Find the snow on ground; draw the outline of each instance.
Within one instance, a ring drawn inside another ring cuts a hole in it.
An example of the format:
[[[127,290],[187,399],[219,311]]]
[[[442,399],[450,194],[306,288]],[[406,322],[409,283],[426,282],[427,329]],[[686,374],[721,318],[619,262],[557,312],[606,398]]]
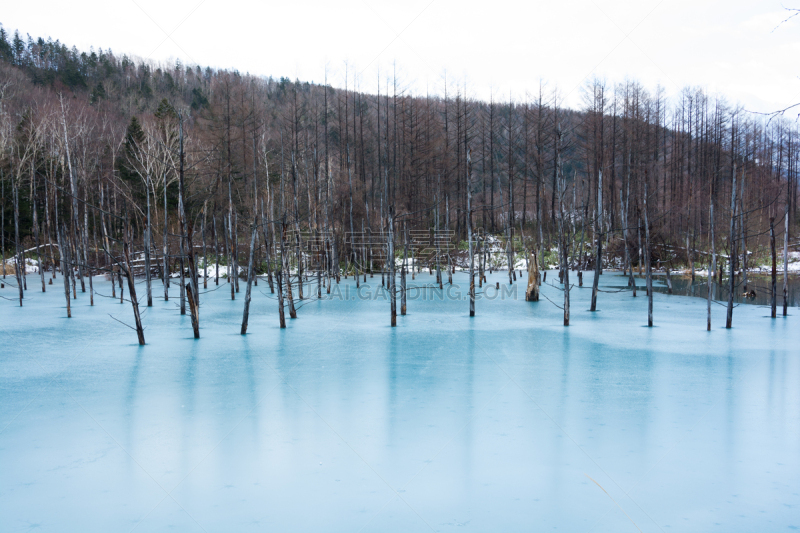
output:
[[[39,261],[26,257],[24,262],[25,264],[25,272],[28,274],[39,273]],[[17,262],[17,257],[13,255],[13,257],[6,259],[5,263],[6,267],[6,273],[9,274],[14,273]]]

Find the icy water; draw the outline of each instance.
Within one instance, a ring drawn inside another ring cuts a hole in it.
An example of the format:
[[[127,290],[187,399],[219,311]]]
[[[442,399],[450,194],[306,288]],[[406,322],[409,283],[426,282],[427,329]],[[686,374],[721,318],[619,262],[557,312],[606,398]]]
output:
[[[734,301],[738,304],[742,303],[766,306],[770,306],[771,296],[771,277],[761,274],[757,275],[752,274],[748,276],[748,292],[752,291],[756,294],[751,297],[745,297],[742,277],[737,277],[735,283]],[[673,294],[697,297],[706,299],[708,292],[707,278],[696,277],[694,284],[689,276],[680,276],[672,275]],[[795,307],[800,306],[800,276],[794,273],[789,275],[787,286],[787,299],[789,306]],[[729,289],[728,278],[724,276],[722,284],[714,284],[713,299],[727,304]],[[667,293],[666,279],[664,275],[655,275],[653,284],[655,292]],[[777,305],[782,314],[783,296],[783,275],[779,273],[777,281]],[[635,279],[638,291],[644,291],[646,286],[646,279],[637,275]],[[628,280],[618,276],[615,289],[628,289]]]
[[[255,292],[248,336],[238,335],[244,289],[232,303],[227,283],[202,297],[202,339],[192,340],[189,318],[178,314],[177,300],[159,300],[144,314],[148,346],[135,345],[135,333],[110,317],[131,322],[130,306],[98,296],[92,309],[82,293],[66,320],[60,279],[42,295],[32,280],[23,309],[0,299],[0,531],[85,532],[247,532],[576,531],[591,532],[737,532],[796,531],[800,526],[800,339],[796,307],[787,318],[769,319],[767,309],[753,305],[737,307],[732,330],[724,330],[724,307],[714,306],[713,331],[705,331],[705,300],[655,293],[655,328],[646,328],[646,298],[625,292],[601,292],[598,313],[587,312],[592,274],[586,275],[586,288],[573,291],[572,327],[562,327],[561,311],[547,301],[525,303],[523,278],[516,298],[501,294],[478,301],[476,318],[469,318],[466,300],[415,298],[395,329],[389,328],[389,303],[374,295],[381,278],[370,278],[369,299],[309,301],[284,331],[278,328],[276,304],[263,281]],[[352,278],[340,286],[342,295],[356,298]],[[563,295],[548,285],[542,292],[557,302]],[[601,286],[621,284],[607,272]],[[506,272],[498,272],[489,281],[507,281]],[[96,282],[99,292],[109,293],[108,282]],[[423,273],[416,283],[431,283],[433,278]]]

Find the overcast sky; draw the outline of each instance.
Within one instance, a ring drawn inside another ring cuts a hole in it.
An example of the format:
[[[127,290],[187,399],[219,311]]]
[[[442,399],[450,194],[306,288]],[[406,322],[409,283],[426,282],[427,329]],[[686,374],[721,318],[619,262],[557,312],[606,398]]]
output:
[[[538,89],[539,81],[558,87],[568,106],[581,106],[580,88],[594,75],[611,83],[633,78],[651,89],[660,83],[671,96],[686,86],[701,86],[755,111],[772,111],[800,100],[800,16],[775,28],[789,15],[778,0],[560,0],[516,2],[505,1],[405,0],[401,2],[347,1],[306,1],[250,2],[242,0],[58,0],[18,1],[0,0],[0,21],[7,30],[54,38],[83,50],[93,46],[161,61],[180,59],[185,62],[259,74],[322,82],[327,64],[329,83],[342,86],[345,68],[360,75],[360,88],[374,93],[379,69],[382,77],[396,65],[401,85],[414,93],[443,93],[445,72],[451,89],[465,84],[471,97],[521,100]],[[800,8],[800,1],[785,0],[784,6]]]

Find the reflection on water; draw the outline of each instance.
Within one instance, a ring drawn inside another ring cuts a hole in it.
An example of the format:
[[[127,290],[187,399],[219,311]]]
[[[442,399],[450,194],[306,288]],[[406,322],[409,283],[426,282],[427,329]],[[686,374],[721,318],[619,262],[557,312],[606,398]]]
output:
[[[761,275],[748,275],[747,284],[747,291],[749,295],[745,296],[745,289],[741,275],[735,278],[734,302],[758,305],[770,305],[771,277]],[[690,276],[680,276],[672,275],[673,294],[703,298],[707,298],[708,290],[707,279],[697,276],[693,283]],[[800,277],[789,274],[787,292],[789,306],[800,306]],[[714,283],[712,296],[715,300],[727,302],[729,291],[729,278],[725,277],[722,284]],[[657,273],[654,277],[653,287],[656,293],[668,293],[665,275]],[[777,304],[780,308],[783,303],[783,276],[779,274],[777,284]],[[623,289],[628,287],[627,278],[623,279],[621,275],[614,282],[613,288]],[[637,291],[645,291],[646,278],[635,276]]]
[[[221,290],[202,294],[201,339],[193,339],[188,318],[180,315],[175,302],[156,301],[144,316],[148,345],[139,348],[131,331],[107,316],[128,320],[130,307],[101,297],[92,308],[81,293],[71,319],[64,318],[63,297],[56,291],[27,295],[24,308],[0,304],[0,348],[0,531],[104,532],[109,531],[489,531],[784,531],[799,527],[800,487],[800,369],[798,316],[768,320],[757,306],[740,306],[731,331],[723,329],[724,314],[715,308],[713,331],[706,332],[704,300],[659,295],[655,309],[656,327],[646,328],[646,300],[610,288],[625,281],[613,272],[602,277],[597,313],[589,312],[591,272],[572,294],[572,326],[563,328],[561,310],[546,300],[480,299],[475,318],[469,318],[467,299],[412,300],[395,328],[389,328],[389,306],[385,300],[308,301],[284,331],[277,327],[277,304],[267,291],[254,293],[247,336],[238,335],[242,304]],[[553,301],[563,297],[556,286],[544,285],[541,293]],[[705,290],[676,277],[674,290]],[[502,271],[489,276],[491,285],[508,282]],[[420,274],[415,283],[428,284],[431,278]],[[457,273],[454,282],[463,284],[467,276]]]

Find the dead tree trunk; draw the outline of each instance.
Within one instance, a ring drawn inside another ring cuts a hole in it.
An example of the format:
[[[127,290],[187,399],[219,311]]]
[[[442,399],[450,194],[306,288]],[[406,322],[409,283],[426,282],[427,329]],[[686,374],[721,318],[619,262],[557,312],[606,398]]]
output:
[[[102,210],[104,209],[104,188],[102,184],[100,184],[100,203],[101,213],[100,211],[101,226],[103,241],[106,253],[110,255],[110,244],[106,222],[105,214]],[[116,297],[113,275],[113,270],[111,276],[111,280],[112,298]]]
[[[485,241],[482,234],[479,234],[476,238],[476,244],[478,247],[477,254],[478,252],[478,288],[482,288],[484,275]],[[485,218],[485,212],[484,215]]]
[[[567,236],[563,228],[564,225],[562,220],[562,231],[561,245],[560,247],[562,279],[564,284],[564,297],[563,320],[564,326],[569,326],[570,320],[570,294],[569,275],[568,252],[568,245]]]
[[[118,283],[120,291],[120,304],[124,304],[124,290],[122,280],[122,271],[118,266],[117,268],[117,275]],[[73,294],[75,291],[75,286],[73,281]]]
[[[440,291],[443,287],[443,283],[440,263],[441,255],[439,240],[437,237],[439,233],[439,221],[440,217],[439,210],[439,193],[437,193],[436,200],[435,218],[434,225],[434,242],[436,246],[436,255],[435,259],[436,269],[436,282],[439,286]]]
[[[783,281],[783,307],[782,311],[783,316],[787,316],[788,300],[788,254],[789,232],[789,226],[790,212],[788,190],[787,192],[787,198],[785,207],[784,218],[785,225],[784,232],[784,239],[783,260],[784,264]]]
[[[149,191],[150,177],[148,173],[146,181],[147,186],[146,195],[146,224],[144,252],[145,256],[145,275],[147,299],[147,306],[152,308],[151,264],[150,250],[152,237],[151,222],[150,193]]]
[[[249,312],[249,308],[251,300],[251,293],[254,275],[255,265],[254,266],[255,248],[258,225],[258,201],[257,182],[255,172],[253,178],[254,191],[253,218],[252,226],[250,246],[249,250],[248,273],[243,314],[243,319],[241,329],[241,335],[246,334],[248,324]]]
[[[297,260],[298,276],[298,298],[302,301],[304,297],[303,292],[303,265],[302,248],[299,211],[299,201],[297,187],[297,164],[294,150],[292,153],[292,181],[294,200],[294,212],[293,216],[296,235],[295,238],[295,251]]]
[[[396,281],[394,247],[394,206],[390,205],[388,213],[388,251],[389,273],[388,287],[390,293],[391,327],[396,327],[397,317],[397,308],[395,279]]]
[[[145,340],[135,288],[135,281],[131,264],[130,253],[130,230],[129,223],[126,219],[123,243],[124,264],[118,263],[121,272],[124,272],[127,280],[129,295],[134,315],[135,329],[137,333],[138,341],[140,345],[145,345]]]
[[[667,293],[669,294],[673,294],[673,287],[671,277],[671,272],[669,267],[668,265],[665,269],[665,273],[667,288]]]
[[[713,193],[711,197],[709,218],[710,220],[712,256],[712,262],[708,269],[707,288],[707,331],[711,331],[711,309],[713,289],[713,278],[716,265],[716,260],[714,252],[714,210]]]
[[[0,257],[2,260],[2,277],[4,281],[6,277],[5,242],[5,195],[4,184],[5,186],[4,176],[1,169],[0,172],[0,202],[3,202],[0,206]],[[4,283],[0,284],[0,288],[4,288]]]
[[[569,272],[569,259],[568,254],[569,238],[564,207],[564,196],[566,191],[561,164],[561,143],[562,133],[560,127],[556,127],[556,144],[555,177],[555,182],[558,190],[554,192],[554,199],[557,192],[559,199],[559,218],[558,216],[560,239],[559,245],[560,267],[560,275],[561,281],[564,285],[564,293],[563,322],[564,326],[569,326],[570,318],[570,295]]]
[[[186,255],[184,233],[184,224],[183,217],[181,217],[180,225],[181,229],[181,234],[179,240],[179,252],[180,256],[179,259],[180,275],[179,273],[180,281],[180,315],[186,315],[186,303],[185,280],[185,257]],[[179,198],[179,211],[183,211],[182,198]]]
[[[169,301],[169,280],[170,276],[169,261],[168,227],[168,220],[167,189],[166,178],[164,184],[164,220],[163,243],[163,262],[162,277],[164,288],[164,297],[165,301]]]
[[[467,200],[467,211],[466,215],[467,219],[468,244],[469,258],[469,288],[470,310],[470,317],[475,317],[475,293],[474,270],[474,247],[472,235],[473,234],[472,221],[472,205],[471,182],[472,166],[470,150],[468,148],[466,156],[466,181],[465,185]],[[509,270],[513,269],[513,265],[509,263]]]
[[[181,269],[181,314],[185,314],[186,295],[188,291],[193,334],[196,339],[200,337],[199,328],[199,295],[197,289],[197,270],[194,259],[194,251],[192,235],[193,229],[189,226],[186,215],[185,204],[184,161],[183,118],[179,113],[179,126],[180,130],[179,147],[179,206],[181,257],[180,265]],[[188,252],[188,265],[190,269],[189,284],[185,283],[185,259]]]
[[[243,318],[241,329],[241,333],[242,335],[246,334],[248,323],[249,313],[249,309],[251,298],[251,291],[254,274],[254,262],[255,244],[257,232],[257,220],[255,216],[252,227],[250,246],[250,253],[248,265],[248,274],[244,305]]]
[[[742,255],[743,288],[745,293],[747,292],[748,283],[747,274],[748,265],[747,249],[745,235],[745,221],[744,202],[745,182],[746,172],[743,168],[741,183],[739,198],[739,208],[740,216],[739,220],[740,228],[739,227]]]
[[[593,283],[590,311],[596,311],[597,298],[599,285],[599,277],[602,271],[602,185],[602,170],[598,174],[597,203],[597,214],[595,218],[595,238],[597,241],[596,249],[595,272]]]
[[[70,295],[69,278],[66,272],[67,268],[69,268],[65,255],[66,246],[65,243],[65,230],[63,225],[58,227],[59,264],[60,263],[64,285],[66,301],[67,317],[71,319],[71,306]],[[112,286],[114,282],[112,277]]]
[[[282,225],[281,248],[281,255],[282,269],[284,272],[285,277],[290,318],[293,319],[297,318],[297,315],[294,303],[293,293],[291,283],[291,274],[288,267],[288,258],[286,257],[285,242],[286,226],[285,217]]]
[[[349,189],[349,216],[350,228],[351,250],[351,254],[356,282],[356,287],[360,288],[360,283],[358,275],[358,270],[356,266],[356,250],[354,241],[355,233],[354,235],[353,216],[353,198],[352,175],[350,162],[349,147],[347,153],[347,166]]]
[[[74,231],[69,231],[67,237],[67,245],[69,249],[70,264],[78,268],[70,268],[70,274],[72,282],[72,287],[73,299],[77,299],[76,280],[75,275],[76,269],[81,276],[81,267],[79,259],[78,247],[75,238]],[[81,277],[81,281],[83,284],[83,280]]]
[[[730,329],[732,326],[732,319],[734,299],[735,283],[735,258],[737,257],[736,246],[736,230],[735,226],[736,216],[736,167],[734,163],[732,185],[730,221],[729,244],[730,248],[729,261],[729,290],[727,306],[726,321],[726,328]]]
[[[88,208],[84,206],[84,222],[82,235],[83,237],[83,262],[85,265],[89,284],[90,298],[90,304],[92,307],[94,303],[93,292],[93,281],[91,269],[90,270],[88,259]],[[88,194],[86,199],[88,202]]]
[[[63,97],[59,95],[62,114],[61,118],[64,134],[64,147],[67,163],[67,168],[71,187],[72,203],[72,214],[73,230],[77,233],[79,230],[78,207],[78,192],[77,181],[74,175],[71,163],[71,157],[69,145],[69,140],[66,122],[66,118]],[[78,261],[78,274],[81,284],[82,292],[85,292],[85,284],[83,278],[83,266]],[[73,279],[74,281],[74,272]]]
[[[197,285],[190,282],[185,285],[185,287],[193,329],[194,338],[196,339],[200,337],[199,332],[199,306],[198,299],[193,288],[197,286]]]
[[[628,242],[629,207],[630,187],[630,181],[628,181],[625,203],[622,204],[622,190],[620,190],[620,202],[624,207],[623,236],[625,243],[624,245],[625,249],[625,259],[629,273],[629,284],[632,289],[632,296],[637,297],[635,278],[633,272],[633,268],[629,245]]]
[[[38,264],[38,268],[40,275],[42,286],[42,292],[46,292],[46,287],[44,271],[44,262],[42,258],[42,254],[40,251],[40,235],[37,214],[37,206],[35,190],[35,176],[32,171],[32,192],[33,190],[32,199],[33,223]]]
[[[232,232],[232,216],[229,211],[227,218],[227,229],[224,228],[225,242],[227,258],[227,283],[230,284],[231,299],[235,301],[235,284],[233,281],[234,272],[233,274],[234,265],[233,267],[232,240],[233,239]]]
[[[208,272],[207,244],[206,246],[206,222],[207,208],[207,204],[208,203],[204,204],[202,224],[201,232],[202,232],[203,259],[203,267],[204,289],[207,289]]]
[[[14,218],[15,232],[15,274],[17,279],[17,283],[19,295],[19,303],[21,308],[23,305],[23,300],[24,296],[23,291],[23,270],[25,267],[22,251],[20,244],[19,221],[19,195],[17,183],[15,181],[13,189]]]
[[[530,253],[530,258],[528,262],[528,281],[526,293],[526,301],[539,301],[539,276],[538,259],[536,251],[532,250]]]
[[[215,262],[215,285],[219,285],[219,245],[217,229],[216,218],[215,213],[212,219],[213,230],[214,238]]]
[[[276,271],[276,278],[278,293],[279,315],[280,328],[286,328],[286,325],[284,309],[284,296],[282,278],[283,268],[281,265]]]
[[[269,228],[270,226],[267,221],[264,211],[263,198],[261,201],[261,221],[262,237],[264,241],[265,253],[265,261],[267,269],[267,278],[271,293],[274,294],[275,292],[272,269],[272,264],[270,252],[270,248],[272,237],[272,233]],[[267,190],[269,195],[269,187],[267,183]]]
[[[645,234],[645,244],[646,278],[648,302],[648,327],[652,327],[653,323],[653,296],[652,273],[651,246],[649,227],[648,207],[648,203],[647,199],[648,193],[647,181],[644,182],[644,212]]]
[[[777,275],[776,250],[774,224],[774,217],[770,217],[770,242],[772,266],[771,273],[771,317],[775,319],[777,315],[776,311]]]
[[[405,317],[407,308],[407,299],[406,295],[407,291],[406,282],[407,262],[408,248],[408,235],[407,226],[404,220],[403,228],[404,236],[404,242],[403,261],[401,271],[401,315]]]

